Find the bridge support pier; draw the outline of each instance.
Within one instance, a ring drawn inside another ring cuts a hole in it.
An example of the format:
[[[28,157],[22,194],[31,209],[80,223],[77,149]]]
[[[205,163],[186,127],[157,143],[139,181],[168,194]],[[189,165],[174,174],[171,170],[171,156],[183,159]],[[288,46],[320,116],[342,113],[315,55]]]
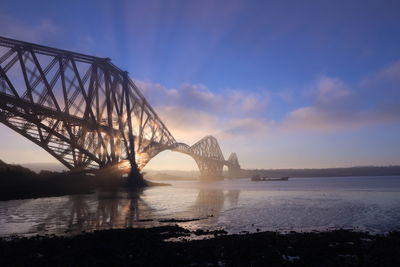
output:
[[[241,177],[241,170],[240,166],[228,166],[228,174],[229,178],[237,178]]]
[[[231,154],[229,157],[227,163],[228,161],[227,167],[228,165],[228,174],[230,178],[239,178],[241,175],[242,174],[241,169],[236,153],[231,153]]]
[[[196,162],[199,168],[200,174],[200,179],[203,180],[222,180],[223,178],[223,163],[216,161],[200,159],[195,159]]]
[[[130,160],[131,169],[130,170],[128,177],[128,185],[132,187],[142,187],[147,186],[147,184],[143,177],[143,176],[139,170],[138,165],[137,165],[135,160]]]

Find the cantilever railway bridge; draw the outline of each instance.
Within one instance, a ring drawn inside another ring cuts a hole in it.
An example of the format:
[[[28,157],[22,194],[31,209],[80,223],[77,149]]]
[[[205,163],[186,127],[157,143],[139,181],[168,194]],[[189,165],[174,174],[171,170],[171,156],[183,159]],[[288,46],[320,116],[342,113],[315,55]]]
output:
[[[140,170],[161,151],[170,150],[184,153],[194,158],[203,177],[221,177],[224,164],[228,167],[229,174],[233,176],[239,174],[240,168],[237,156],[233,152],[226,161],[217,141],[213,136],[207,136],[191,146],[177,142],[126,72],[113,65],[109,58],[101,58],[6,38],[0,36],[0,122],[40,146],[68,168],[72,170],[88,170],[99,169],[114,165],[124,160],[136,163]]]

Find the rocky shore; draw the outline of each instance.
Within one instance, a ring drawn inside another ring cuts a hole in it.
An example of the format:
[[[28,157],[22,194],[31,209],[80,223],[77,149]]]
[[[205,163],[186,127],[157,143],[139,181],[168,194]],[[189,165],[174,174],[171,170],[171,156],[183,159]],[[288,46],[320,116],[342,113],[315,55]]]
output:
[[[122,177],[115,169],[109,169],[95,175],[85,175],[84,173],[70,172],[59,172],[43,171],[36,173],[29,169],[18,165],[8,164],[0,160],[0,201],[46,197],[53,197],[66,195],[83,194],[87,194],[92,193],[98,189],[110,191],[117,191],[123,188],[132,188],[130,184],[127,182],[127,178]],[[147,186],[164,186],[169,184],[146,181]]]
[[[323,232],[300,233],[294,232],[283,234],[275,232],[264,232],[229,235],[224,231],[205,231],[199,230],[192,232],[177,226],[164,226],[145,229],[126,229],[98,231],[69,237],[61,236],[37,236],[28,238],[16,237],[0,240],[0,266],[91,266],[95,265],[110,266],[400,266],[400,232],[393,232],[383,235],[375,235],[364,232],[356,232],[349,230],[338,230]]]

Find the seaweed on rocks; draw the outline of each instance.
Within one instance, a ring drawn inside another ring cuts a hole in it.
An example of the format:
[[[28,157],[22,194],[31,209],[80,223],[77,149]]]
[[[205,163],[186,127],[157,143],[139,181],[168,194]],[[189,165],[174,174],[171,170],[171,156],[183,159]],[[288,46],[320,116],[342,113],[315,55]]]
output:
[[[0,239],[0,266],[7,266],[83,266],[94,265],[131,266],[400,266],[400,232],[393,232],[383,235],[373,235],[363,232],[356,232],[348,230],[339,230],[324,232],[301,233],[293,232],[286,234],[275,232],[263,232],[244,234],[224,235],[215,235],[214,238],[181,242],[166,242],[167,239],[185,236],[196,233],[176,226],[164,226],[145,229],[125,229],[97,231],[70,237],[52,236],[38,236],[30,238],[14,238],[10,240]],[[209,234],[213,231],[197,231],[197,234]]]

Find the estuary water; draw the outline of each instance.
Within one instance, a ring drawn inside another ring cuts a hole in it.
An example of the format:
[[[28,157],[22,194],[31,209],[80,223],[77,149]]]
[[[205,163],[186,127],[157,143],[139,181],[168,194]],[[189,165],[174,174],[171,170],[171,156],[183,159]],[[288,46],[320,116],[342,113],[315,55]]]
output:
[[[210,182],[188,181],[162,181],[172,185],[151,187],[141,191],[97,192],[93,194],[6,201],[0,201],[0,236],[48,234],[71,234],[102,229],[133,227],[147,227],[170,224],[177,224],[192,230],[199,229],[209,230],[224,229],[231,233],[250,232],[270,230],[283,232],[290,231],[316,231],[340,228],[353,229],[381,233],[400,229],[400,176],[388,177],[341,177],[319,178],[291,178],[287,181],[272,181],[252,182],[248,179],[239,179]]]

